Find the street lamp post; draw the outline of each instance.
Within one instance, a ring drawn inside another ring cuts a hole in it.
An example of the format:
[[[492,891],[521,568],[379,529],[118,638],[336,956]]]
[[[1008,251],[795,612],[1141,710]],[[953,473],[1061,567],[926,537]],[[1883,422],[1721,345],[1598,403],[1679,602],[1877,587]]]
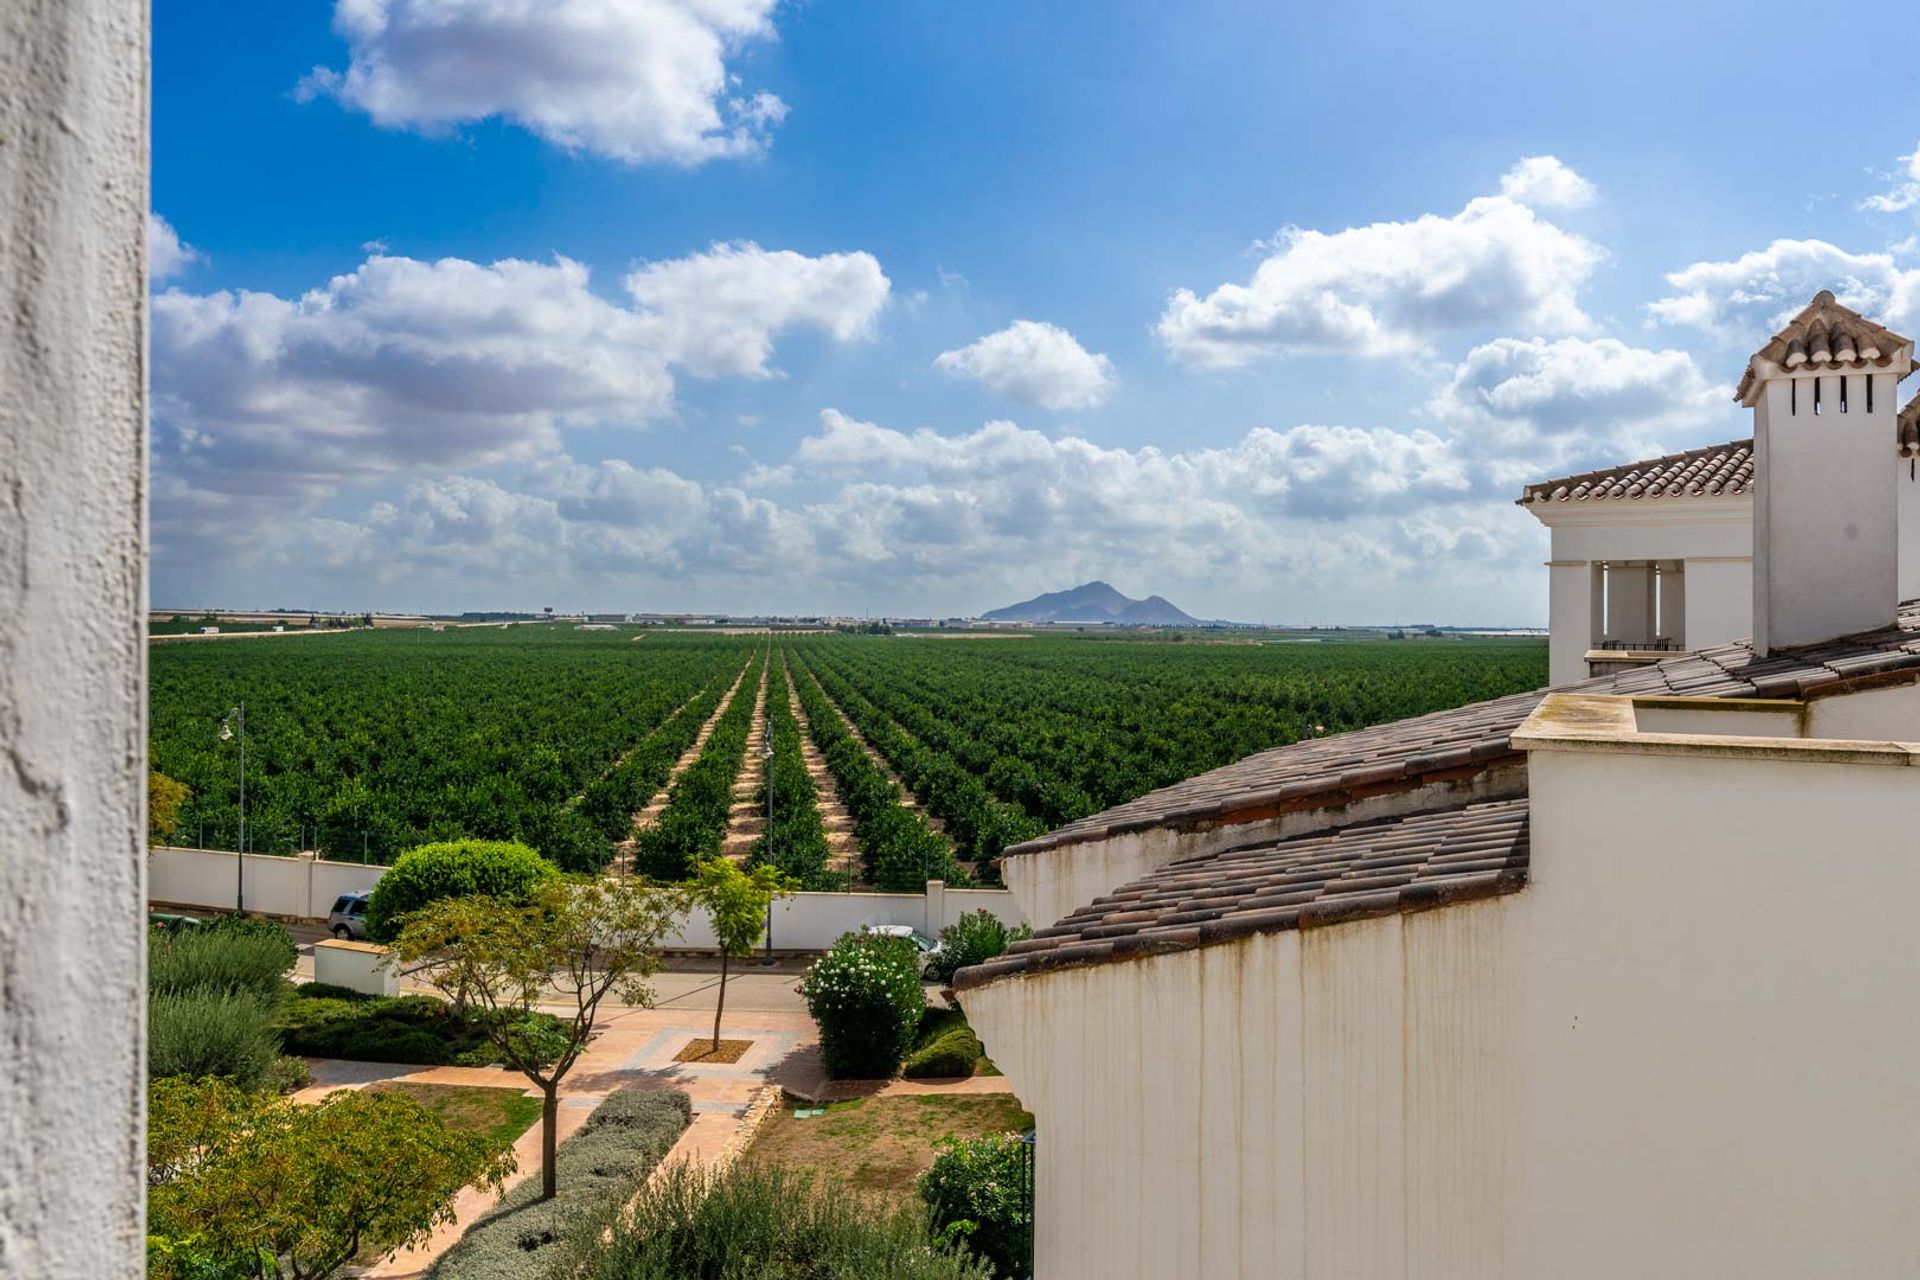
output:
[[[236,725],[239,742],[239,811],[236,859],[236,916],[244,916],[244,861],[246,845],[245,834],[246,813],[245,808],[245,751],[246,747],[244,701],[234,707],[223,720],[219,735],[220,741],[230,741],[236,737]]]
[[[774,750],[771,743],[771,724],[767,726],[768,738],[763,743],[762,757],[767,799],[767,824],[764,842],[764,859],[770,865],[774,864],[773,851],[774,825],[774,785],[773,770]],[[763,966],[772,966],[773,898],[769,896],[767,905]]]

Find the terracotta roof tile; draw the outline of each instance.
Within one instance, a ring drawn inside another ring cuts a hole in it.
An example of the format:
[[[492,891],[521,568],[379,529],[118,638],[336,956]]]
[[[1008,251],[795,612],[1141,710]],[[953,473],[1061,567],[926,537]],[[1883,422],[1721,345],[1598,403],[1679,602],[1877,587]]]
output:
[[[1006,955],[956,975],[955,989],[965,990],[1004,976],[1182,951],[1261,933],[1320,927],[1388,914],[1428,909],[1516,890],[1525,884],[1529,852],[1529,803],[1523,798],[1470,805],[1450,811],[1383,820],[1176,861],[1108,894],[1010,948]]]
[[[1745,403],[1765,364],[1789,371],[1808,369],[1841,372],[1861,372],[1898,366],[1903,374],[1907,364],[1901,360],[1903,349],[1911,349],[1912,342],[1838,303],[1830,291],[1823,290],[1752,357],[1736,389],[1735,399]]]
[[[1269,816],[1279,808],[1316,808],[1350,799],[1357,788],[1397,790],[1416,786],[1424,777],[1520,759],[1507,740],[1545,695],[1542,689],[1346,733],[1278,747],[1152,792],[1009,848],[1005,856],[1032,856],[1057,847],[1162,827],[1204,827]],[[1897,626],[1869,635],[1756,659],[1748,641],[1736,642],[1573,684],[1570,689],[1617,694],[1741,697],[1793,696],[1866,673],[1920,669],[1920,600],[1903,606]]]
[[[1754,476],[1753,440],[1749,438],[1528,485],[1517,502],[1521,505],[1552,502],[1571,502],[1649,498],[1731,497],[1746,493]]]

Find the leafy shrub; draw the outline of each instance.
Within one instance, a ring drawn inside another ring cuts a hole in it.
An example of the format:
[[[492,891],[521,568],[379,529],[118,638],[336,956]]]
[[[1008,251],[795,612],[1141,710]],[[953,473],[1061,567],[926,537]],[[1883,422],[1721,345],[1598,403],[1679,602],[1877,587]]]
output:
[[[589,1250],[598,1244],[602,1230],[670,1149],[691,1119],[691,1103],[684,1093],[674,1090],[626,1089],[607,1097],[574,1136],[557,1149],[557,1196],[551,1201],[538,1200],[541,1182],[537,1174],[521,1182],[503,1198],[498,1208],[475,1224],[429,1271],[430,1280],[520,1280],[548,1274],[567,1249]]]
[[[1007,1134],[969,1139],[944,1138],[937,1145],[942,1149],[931,1168],[917,1183],[935,1231],[950,1243],[965,1243],[971,1251],[990,1263],[998,1276],[1024,1277],[1031,1254],[1032,1220],[1026,1187],[1028,1148],[1019,1135]]]
[[[865,1079],[891,1077],[917,1031],[925,1006],[917,949],[909,939],[876,935],[849,934],[843,937],[807,970],[800,988],[819,1030],[822,1055],[830,1077]]]
[[[263,1083],[270,1091],[281,1094],[291,1094],[309,1086],[312,1082],[311,1069],[302,1058],[284,1053],[274,1059],[269,1068]]]
[[[935,1248],[923,1217],[906,1207],[889,1210],[842,1187],[817,1187],[803,1174],[776,1167],[737,1165],[713,1181],[687,1166],[676,1166],[646,1185],[627,1217],[612,1222],[610,1237],[602,1242],[596,1230],[589,1245],[575,1244],[573,1266],[562,1273],[588,1280],[878,1280],[987,1280],[991,1273],[981,1262]]]
[[[176,933],[149,931],[149,992],[156,994],[178,995],[192,993],[228,994],[249,993],[264,998],[276,997],[285,987],[285,976],[298,955],[287,929],[277,924],[260,925],[249,921],[245,925],[213,924]]]
[[[308,984],[297,989],[282,1011],[280,1027],[287,1053],[340,1059],[426,1065],[490,1066],[499,1062],[498,1053],[484,1034],[476,1015],[457,1012],[446,1002],[430,995],[371,996],[323,984]],[[544,1013],[533,1015],[557,1027],[559,1021]]]
[[[169,1077],[224,1078],[244,1090],[258,1089],[267,1079],[281,1048],[274,1026],[275,1000],[250,992],[190,991],[150,995],[148,1014],[148,1068],[150,1080]]]
[[[954,975],[959,969],[982,963],[1004,953],[1011,942],[1032,937],[1032,928],[1024,924],[1011,929],[990,912],[983,909],[966,913],[940,932],[941,951],[936,954],[928,972],[930,977],[943,984],[950,984]]]
[[[984,1054],[984,1048],[972,1029],[963,1023],[944,1032],[910,1053],[901,1066],[901,1076],[912,1079],[934,1079],[968,1077],[974,1074],[977,1062]]]
[[[501,841],[467,840],[425,845],[405,852],[379,881],[369,899],[367,921],[369,937],[388,942],[398,933],[399,918],[437,899],[483,894],[512,901],[524,898],[534,885],[557,876],[559,868],[525,845]]]

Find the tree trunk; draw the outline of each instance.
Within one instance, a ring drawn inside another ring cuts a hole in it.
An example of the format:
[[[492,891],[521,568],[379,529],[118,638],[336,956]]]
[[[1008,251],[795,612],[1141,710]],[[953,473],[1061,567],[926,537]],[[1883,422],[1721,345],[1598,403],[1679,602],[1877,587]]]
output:
[[[720,1049],[721,1018],[724,1008],[724,1000],[730,960],[728,953],[723,948],[722,957],[722,968],[716,1010],[712,1048],[712,1052],[717,1055]]]
[[[543,1085],[544,1092],[542,1118],[542,1200],[550,1200],[555,1197],[557,1189],[556,1151],[557,1141],[557,1093],[558,1081]]]

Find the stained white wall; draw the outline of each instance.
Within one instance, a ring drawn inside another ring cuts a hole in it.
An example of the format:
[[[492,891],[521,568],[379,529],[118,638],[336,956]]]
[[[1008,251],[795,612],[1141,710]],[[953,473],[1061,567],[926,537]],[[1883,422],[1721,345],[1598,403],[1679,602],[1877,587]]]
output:
[[[1510,1171],[1513,1016],[1510,898],[1317,930],[1266,935],[1227,946],[993,984],[961,995],[970,1019],[1038,1121],[1036,1274],[1050,1277],[1125,1278],[1302,1276],[1389,1280],[1413,1276],[1481,1280],[1499,1276],[1512,1233],[1497,1191]]]
[[[115,1277],[140,1275],[144,1257],[144,911],[145,649],[145,226],[148,190],[146,9],[140,0],[8,0],[0,15],[0,489],[0,900],[9,914],[0,937],[0,1276]]]
[[[1533,751],[1532,883],[1515,895],[1420,913],[1259,937],[1185,953],[1006,980],[961,994],[971,1021],[1038,1121],[1038,1272],[1052,1280],[1207,1276],[1526,1278],[1900,1276],[1920,1273],[1920,1091],[1912,1086],[1920,1045],[1920,934],[1910,923],[1920,891],[1920,774],[1900,749],[1863,764],[1789,758],[1709,737],[1697,752]],[[1920,689],[1904,687],[1814,702],[1808,723],[1920,739]],[[1594,796],[1613,797],[1632,825],[1594,821]],[[1782,716],[1729,714],[1729,718],[1787,728]]]

